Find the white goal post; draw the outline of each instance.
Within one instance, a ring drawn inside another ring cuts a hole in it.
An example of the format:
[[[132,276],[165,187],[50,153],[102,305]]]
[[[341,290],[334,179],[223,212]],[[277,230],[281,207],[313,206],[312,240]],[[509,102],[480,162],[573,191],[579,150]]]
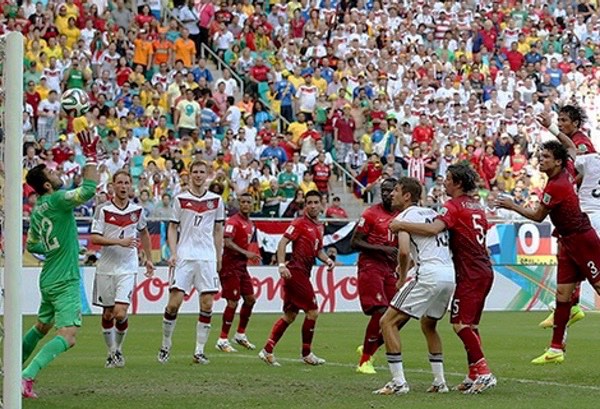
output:
[[[3,60],[2,86],[5,92],[3,125],[4,137],[4,217],[3,223],[4,259],[4,330],[5,334],[3,351],[4,365],[3,398],[5,408],[21,409],[22,311],[21,305],[22,295],[22,236],[22,204],[23,188],[22,184],[23,130],[23,58],[24,38],[20,32],[12,32],[2,37]]]

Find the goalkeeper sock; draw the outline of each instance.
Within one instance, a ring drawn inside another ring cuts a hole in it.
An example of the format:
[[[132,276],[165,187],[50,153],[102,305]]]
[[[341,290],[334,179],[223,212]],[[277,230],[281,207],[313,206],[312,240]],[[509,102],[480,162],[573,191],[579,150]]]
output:
[[[22,376],[26,379],[35,379],[41,369],[42,369],[49,365],[56,357],[69,349],[68,343],[64,337],[58,335],[46,344],[33,359],[29,366],[24,370]]]
[[[102,333],[109,352],[109,353],[113,353],[115,350],[115,344],[114,323],[114,319],[108,320],[102,319]]]
[[[201,310],[199,316],[197,327],[196,347],[195,354],[204,354],[204,347],[208,340],[209,334],[211,327],[211,321],[212,311],[207,311]]]
[[[172,336],[176,325],[177,313],[171,314],[165,310],[164,314],[163,323],[162,328],[163,326],[163,334],[162,347],[170,349],[172,345]]]
[[[22,342],[22,352],[23,354],[22,359],[22,364],[26,361],[34,350],[38,343],[45,335],[34,326],[24,335]]]
[[[128,317],[125,317],[125,319],[121,321],[117,321],[116,325],[115,338],[115,349],[119,351],[121,351],[123,343],[127,333],[128,327]]]

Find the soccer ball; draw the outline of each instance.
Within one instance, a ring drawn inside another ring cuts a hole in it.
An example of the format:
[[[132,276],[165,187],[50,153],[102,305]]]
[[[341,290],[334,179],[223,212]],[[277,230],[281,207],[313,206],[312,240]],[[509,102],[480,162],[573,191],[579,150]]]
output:
[[[64,92],[61,97],[61,105],[64,110],[68,113],[73,112],[74,116],[78,117],[85,114],[89,110],[90,106],[90,102],[87,94],[84,90],[75,88],[74,89],[70,89]]]

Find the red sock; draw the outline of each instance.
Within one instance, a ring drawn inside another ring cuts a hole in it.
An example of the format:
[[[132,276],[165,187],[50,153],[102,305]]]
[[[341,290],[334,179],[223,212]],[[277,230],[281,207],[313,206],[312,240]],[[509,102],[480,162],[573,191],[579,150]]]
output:
[[[240,318],[237,333],[242,334],[244,334],[250,318],[253,308],[254,305],[249,305],[245,303],[244,303],[241,308],[240,313]]]
[[[288,327],[290,325],[281,318],[273,325],[271,333],[264,348],[267,353],[272,353],[274,348]]]
[[[311,347],[314,334],[314,329],[317,321],[305,318],[302,328],[302,356],[305,357],[311,353]]]
[[[575,305],[579,304],[580,300],[581,286],[582,285],[578,284],[573,292],[571,296],[571,306],[575,306]]]
[[[122,321],[117,321],[115,326],[118,331],[123,332],[128,329],[128,319],[127,317]]]
[[[114,324],[114,319],[108,320],[104,320],[106,319],[102,318],[102,324],[101,324],[103,329],[109,329],[113,328]]]
[[[227,304],[223,313],[222,322],[222,326],[220,338],[224,339],[228,339],[229,333],[232,323],[234,319],[236,309],[231,307],[230,308]]]
[[[484,355],[478,338],[474,332],[470,327],[465,327],[457,333],[458,336],[461,340],[467,353],[467,357],[469,365],[477,363],[484,357]]]
[[[562,349],[563,347],[563,342],[566,325],[570,317],[571,301],[567,302],[558,302],[557,300],[554,316],[554,323],[552,340],[551,344],[551,348]]]
[[[371,317],[369,322],[366,328],[365,333],[363,344],[363,352],[360,359],[359,364],[360,365],[369,360],[376,352],[380,345],[381,334],[379,322],[383,314],[380,312],[375,312]]]
[[[479,342],[480,346],[482,346],[480,333],[479,332],[478,328],[472,328],[473,333],[475,334]]]

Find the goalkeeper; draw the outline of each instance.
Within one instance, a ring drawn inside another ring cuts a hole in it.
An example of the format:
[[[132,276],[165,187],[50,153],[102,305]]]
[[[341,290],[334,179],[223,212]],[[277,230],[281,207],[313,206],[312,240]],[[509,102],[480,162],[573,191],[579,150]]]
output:
[[[23,363],[25,363],[34,350],[38,342],[55,326],[57,330],[56,336],[42,347],[24,370],[22,376],[22,394],[24,398],[37,398],[33,388],[33,383],[40,370],[46,367],[59,355],[75,345],[77,328],[81,326],[81,311],[78,234],[73,209],[94,197],[98,180],[96,150],[98,139],[93,137],[87,130],[77,134],[86,159],[86,165],[83,171],[84,182],[79,188],[67,191],[61,190],[62,182],[58,175],[43,164],[36,166],[27,173],[26,181],[40,196],[32,212],[27,240],[27,251],[45,255],[45,261],[40,276],[41,303],[38,313],[38,321],[23,337]]]

